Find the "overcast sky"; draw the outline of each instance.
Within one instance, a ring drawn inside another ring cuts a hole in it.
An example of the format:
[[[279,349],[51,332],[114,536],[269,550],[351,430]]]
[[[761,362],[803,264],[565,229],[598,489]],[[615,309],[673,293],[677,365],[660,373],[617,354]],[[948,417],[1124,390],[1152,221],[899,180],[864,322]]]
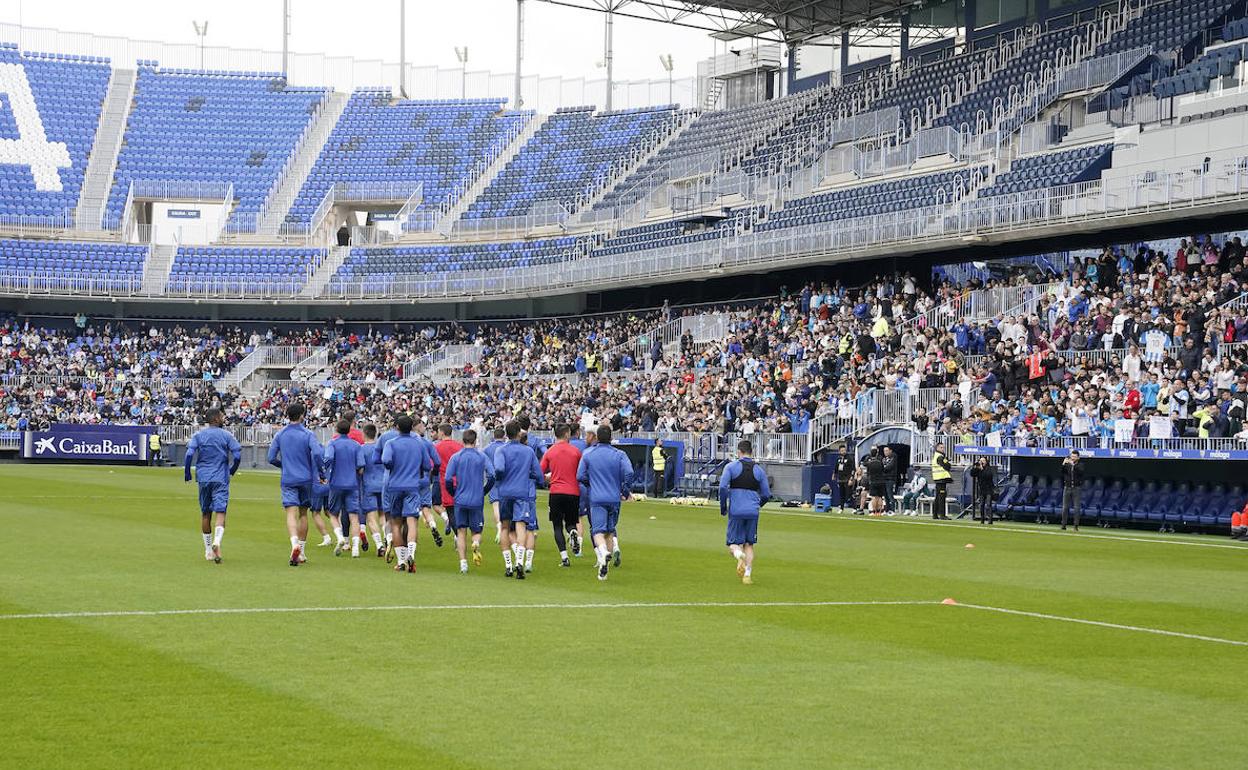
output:
[[[209,20],[207,45],[281,50],[281,0],[0,0],[0,22],[171,42],[196,43],[192,20]],[[454,46],[469,46],[469,69],[514,72],[516,0],[408,0],[408,61],[458,68]],[[356,0],[346,3],[323,0],[292,0],[291,50],[398,61],[398,0]],[[604,15],[530,0],[526,5],[525,73],[602,79]],[[703,31],[617,17],[615,28],[615,74],[617,79],[667,79],[658,57],[671,52],[675,60],[675,77],[694,76],[697,61],[713,55],[713,43]]]

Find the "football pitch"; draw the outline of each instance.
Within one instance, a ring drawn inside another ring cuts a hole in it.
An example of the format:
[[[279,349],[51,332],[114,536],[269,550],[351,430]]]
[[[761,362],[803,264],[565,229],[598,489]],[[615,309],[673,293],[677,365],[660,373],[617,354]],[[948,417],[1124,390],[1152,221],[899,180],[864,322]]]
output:
[[[1000,767],[1248,767],[1243,727],[1248,698],[1248,547],[1220,538],[1085,528],[1078,536],[1027,525],[944,524],[765,510],[753,585],[742,585],[725,547],[719,509],[626,503],[621,519],[622,566],[603,584],[593,576],[591,552],[562,570],[544,517],[532,579],[507,581],[487,524],[484,567],[461,577],[451,544],[437,550],[423,532],[415,575],[396,574],[370,551],[357,561],[309,545],[308,564],[292,569],[274,474],[244,471],[235,478],[221,565],[203,561],[195,487],[182,482],[180,469],[2,465],[0,527],[1,767],[222,767],[314,765],[489,768]]]

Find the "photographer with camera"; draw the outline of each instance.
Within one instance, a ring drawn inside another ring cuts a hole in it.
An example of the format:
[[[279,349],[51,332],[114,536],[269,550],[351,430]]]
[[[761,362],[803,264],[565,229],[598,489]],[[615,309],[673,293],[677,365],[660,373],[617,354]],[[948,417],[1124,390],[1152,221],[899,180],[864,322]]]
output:
[[[995,469],[988,461],[987,457],[979,457],[970,469],[970,474],[973,478],[974,492],[972,508],[972,519],[975,519],[975,509],[978,508],[980,521],[991,525],[993,521],[992,505],[995,489]]]

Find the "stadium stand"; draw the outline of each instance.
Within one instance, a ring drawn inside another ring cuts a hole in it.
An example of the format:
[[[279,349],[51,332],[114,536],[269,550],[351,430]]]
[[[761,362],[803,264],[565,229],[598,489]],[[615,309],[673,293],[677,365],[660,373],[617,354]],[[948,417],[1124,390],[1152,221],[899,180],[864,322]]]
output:
[[[593,107],[564,108],[560,110],[547,121],[464,213],[464,219],[483,219],[526,215],[542,202],[552,202],[572,213],[595,192],[639,160],[641,155],[676,127],[680,115],[674,107],[663,106],[647,109],[608,113],[593,113]]]
[[[139,68],[133,107],[118,162],[107,214],[114,227],[121,221],[131,182],[206,183],[231,183],[237,216],[255,215],[261,209],[312,116],[324,99],[326,88],[289,88],[277,73],[238,73],[162,70],[152,65]],[[193,185],[186,191],[194,196]]]
[[[1101,172],[1110,165],[1113,146],[1108,143],[1020,158],[1012,164],[1009,171],[997,175],[992,185],[980,191],[978,195],[987,196],[1014,193],[1059,186],[1098,178]]]
[[[64,146],[69,158],[57,158],[58,152],[52,145],[26,149],[47,164],[38,172],[30,166],[0,163],[0,220],[64,227],[77,204],[110,75],[108,60],[95,57],[77,57],[58,54],[20,53],[15,44],[0,43],[0,66],[13,66],[24,72],[38,115],[31,115],[29,102],[10,94],[0,95],[0,139],[19,140],[19,124],[31,121],[41,125],[47,142]]]
[[[87,282],[112,283],[134,289],[142,275],[148,247],[113,243],[78,243],[65,241],[1,239],[0,244],[0,275],[17,276],[37,276],[39,281],[50,288],[72,289],[75,285]]]
[[[290,222],[307,223],[331,185],[343,183],[373,188],[364,194],[403,202],[420,183],[425,207],[435,208],[446,202],[482,163],[493,156],[532,116],[531,112],[504,112],[502,100],[436,101],[396,100],[389,88],[355,90],[286,219]]]
[[[168,281],[168,290],[178,293],[208,294],[234,290],[244,287],[250,289],[284,289],[293,293],[302,287],[324,256],[324,250],[312,248],[260,248],[211,246],[213,247],[181,247],[176,252]]]

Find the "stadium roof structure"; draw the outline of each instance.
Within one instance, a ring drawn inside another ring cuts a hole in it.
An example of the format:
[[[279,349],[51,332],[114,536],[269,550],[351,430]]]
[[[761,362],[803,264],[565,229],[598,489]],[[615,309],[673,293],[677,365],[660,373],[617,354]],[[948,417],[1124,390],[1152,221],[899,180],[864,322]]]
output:
[[[762,37],[781,40],[787,43],[800,43],[835,33],[873,26],[906,10],[924,5],[924,0],[712,0],[704,3],[687,0],[541,0],[552,4],[613,13],[620,16],[657,21],[706,30],[718,39],[728,41],[737,39]]]

